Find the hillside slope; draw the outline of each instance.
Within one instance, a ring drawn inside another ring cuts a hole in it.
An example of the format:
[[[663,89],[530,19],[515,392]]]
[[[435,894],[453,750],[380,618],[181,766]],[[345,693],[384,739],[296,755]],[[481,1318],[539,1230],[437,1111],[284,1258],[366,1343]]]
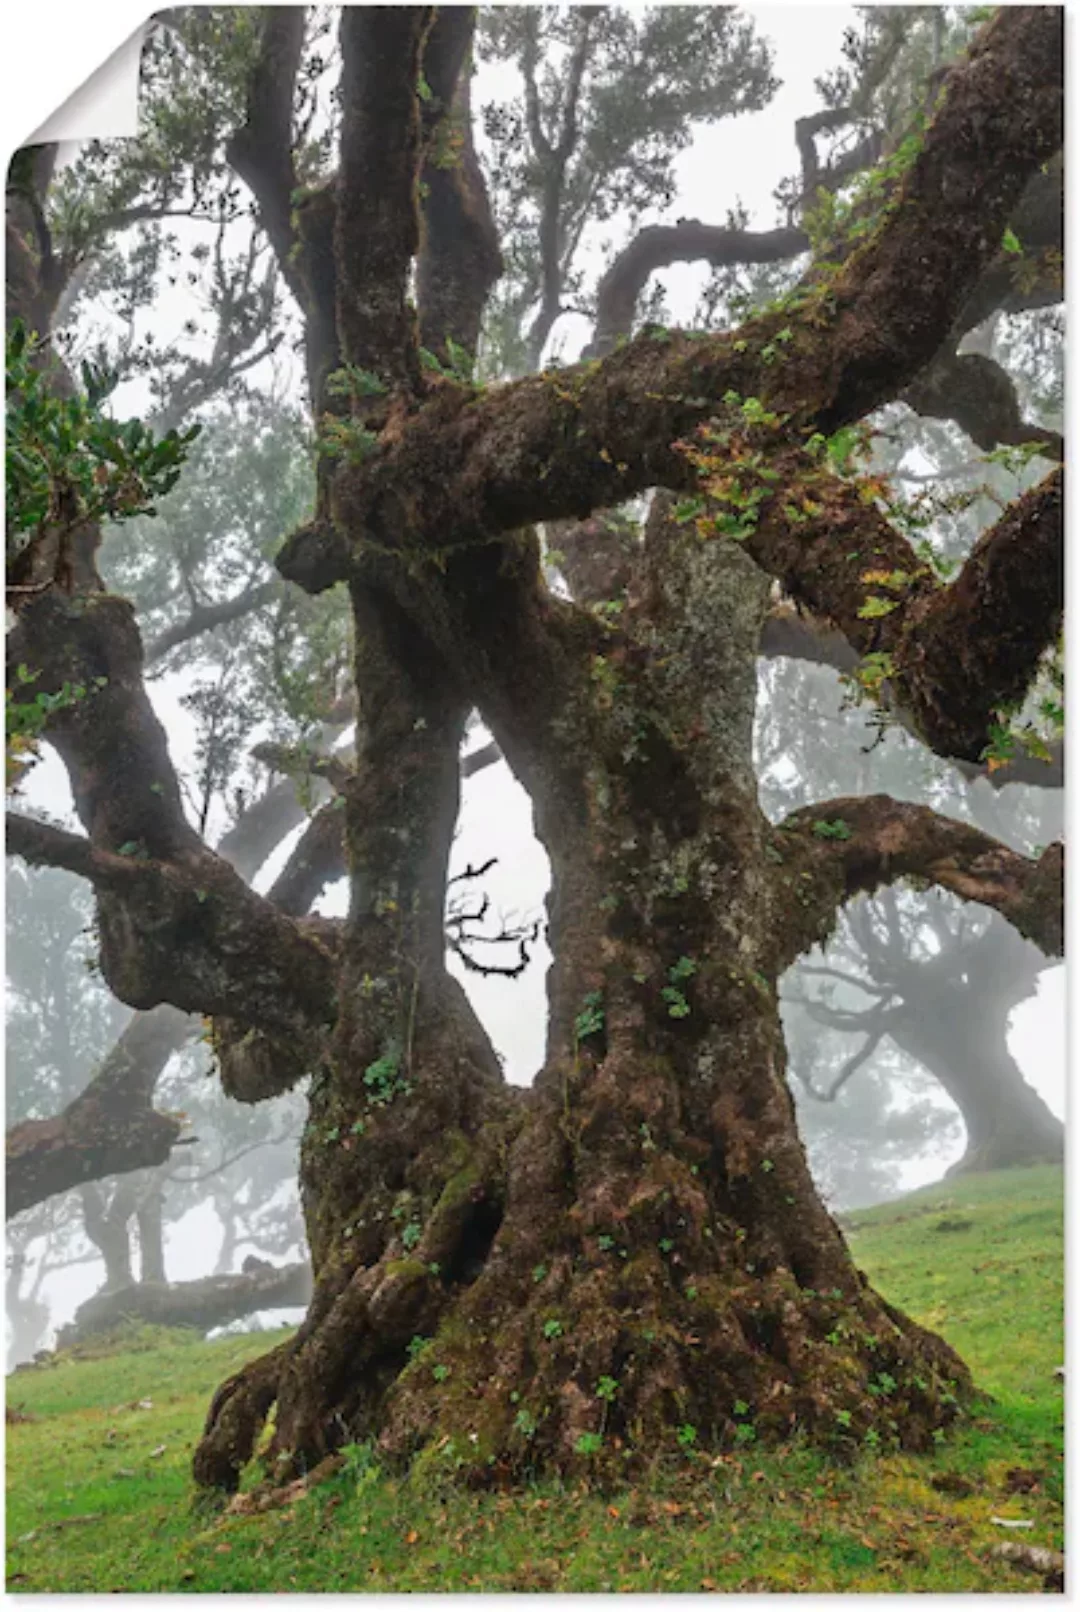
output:
[[[1061,1548],[1064,1394],[1054,1371],[1063,1358],[1063,1172],[1042,1167],[946,1182],[846,1220],[857,1262],[889,1299],[940,1331],[959,1349],[992,1399],[930,1457],[912,1459],[868,1449],[844,1466],[798,1446],[768,1453],[757,1450],[751,1415],[740,1449],[715,1461],[695,1451],[689,1434],[673,1452],[660,1452],[650,1486],[606,1496],[545,1484],[514,1495],[424,1491],[380,1473],[368,1450],[353,1447],[337,1476],[284,1507],[249,1517],[191,1505],[190,1459],[211,1392],[228,1373],[275,1340],[264,1333],[205,1342],[145,1328],[85,1355],[15,1374],[8,1381],[8,1405],[21,1417],[7,1427],[8,1585],[13,1592],[159,1591],[815,1591],[1040,1591],[1043,1578],[991,1553],[1002,1542]],[[995,1518],[1034,1523],[1028,1530],[1004,1528]]]

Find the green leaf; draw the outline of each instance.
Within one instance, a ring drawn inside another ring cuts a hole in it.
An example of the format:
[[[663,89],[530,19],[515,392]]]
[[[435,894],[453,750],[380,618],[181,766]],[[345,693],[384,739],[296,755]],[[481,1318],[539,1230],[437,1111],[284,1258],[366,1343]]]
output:
[[[883,599],[877,596],[870,596],[859,608],[857,612],[858,617],[864,619],[872,619],[886,616],[896,609],[899,601]]]
[[[817,820],[813,823],[812,832],[818,838],[844,841],[852,838],[852,831],[849,825],[842,819],[833,820]]]

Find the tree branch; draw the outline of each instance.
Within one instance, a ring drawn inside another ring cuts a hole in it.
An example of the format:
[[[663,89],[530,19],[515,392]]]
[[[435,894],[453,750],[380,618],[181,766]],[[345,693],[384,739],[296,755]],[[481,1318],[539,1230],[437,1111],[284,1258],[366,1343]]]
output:
[[[470,7],[440,6],[424,54],[424,73],[433,98],[435,114],[425,137],[425,159],[422,174],[423,226],[416,270],[416,283],[421,345],[450,367],[451,354],[446,344],[449,338],[470,355],[475,353],[484,306],[491,288],[502,272],[502,259],[483,175],[473,144],[468,53],[475,26],[475,11]]]
[[[898,700],[912,715],[918,732],[936,752],[976,762],[985,748],[988,727],[995,711],[1016,705],[1026,692],[1040,655],[1058,639],[1064,605],[1063,475],[1059,469],[1015,501],[981,538],[952,584],[916,599],[904,614],[903,639],[898,648],[895,683]]]
[[[273,579],[244,589],[242,593],[213,604],[196,603],[187,618],[165,629],[146,646],[145,663],[150,666],[181,645],[204,633],[253,613],[273,598],[278,590],[278,583]]]
[[[30,1119],[12,1126],[6,1134],[6,1212],[10,1218],[53,1195],[107,1176],[164,1163],[179,1139],[184,1125],[180,1117],[155,1111],[151,1105],[154,1087],[166,1063],[189,1034],[190,1019],[174,1007],[160,1006],[151,1013],[134,1016],[88,1085],[59,1115],[46,1119]]]
[[[532,522],[612,507],[652,485],[694,489],[696,477],[675,444],[712,416],[727,393],[756,398],[783,418],[777,433],[789,442],[857,420],[908,385],[941,347],[965,298],[991,256],[1028,175],[1060,145],[1062,116],[1060,15],[1050,8],[1005,8],[975,44],[970,60],[951,74],[943,104],[885,222],[822,290],[786,309],[754,319],[740,332],[709,338],[643,334],[603,360],[492,389],[480,397],[445,387],[382,439],[364,464],[340,469],[333,492],[337,534],[354,533],[357,549],[433,552],[498,538]],[[310,540],[298,535],[280,553],[279,570],[302,585],[320,588],[349,569],[346,547],[311,564]],[[785,326],[791,333],[782,362],[761,352]],[[919,286],[912,291],[911,261],[919,262]]]
[[[42,669],[31,689],[79,685],[87,694],[51,714],[47,733],[69,772],[76,808],[90,838],[18,818],[9,828],[9,846],[33,862],[62,866],[88,877],[97,889],[103,972],[115,994],[136,1008],[148,1008],[165,1001],[187,1010],[276,1024],[280,1033],[305,1035],[334,1016],[331,962],[321,947],[246,885],[229,864],[209,850],[187,822],[163,730],[151,706],[142,681],[142,649],[131,602],[97,592],[70,599],[54,591],[25,609],[8,645],[14,660]]]
[[[337,328],[344,360],[377,372],[385,384],[415,394],[421,387],[415,317],[407,303],[408,275],[419,245],[418,182],[421,157],[421,124],[418,91],[425,42],[435,19],[434,7],[344,7],[341,14],[342,78],[341,164],[338,176],[334,250],[337,279]]]
[[[1047,458],[1061,461],[1065,455],[1062,435],[1023,419],[1014,383],[1005,370],[993,359],[978,353],[959,354],[945,348],[902,394],[900,399],[922,416],[953,421],[985,452],[999,446],[1038,442]]]
[[[293,196],[298,184],[291,145],[294,93],[303,45],[306,9],[302,6],[275,6],[265,8],[258,56],[248,83],[245,121],[226,144],[226,159],[255,196],[260,222],[273,247],[283,275],[303,309],[308,309],[308,291],[297,266],[294,251],[298,241],[292,220]]]
[[[645,226],[616,257],[600,281],[597,292],[597,311],[593,335],[584,356],[587,360],[605,356],[630,330],[637,301],[651,274],[676,262],[704,261],[715,267],[749,263],[773,263],[787,260],[811,249],[809,238],[802,230],[792,227],[757,233],[711,225],[685,218],[674,225]]]
[[[272,1266],[237,1275],[213,1276],[194,1281],[175,1283],[139,1283],[117,1290],[96,1294],[79,1307],[72,1322],[58,1336],[58,1347],[66,1347],[94,1333],[107,1330],[123,1320],[135,1318],[152,1325],[198,1327],[206,1331],[262,1309],[305,1306],[310,1298],[312,1283],[310,1267],[304,1262],[277,1267]]]
[[[326,886],[347,873],[344,838],[344,817],[339,800],[324,806],[313,816],[268,893],[268,898],[284,912],[297,916],[307,912]]]
[[[829,666],[841,675],[850,677],[860,664],[860,656],[841,631],[826,621],[800,610],[788,600],[781,599],[772,604],[764,625],[759,652],[765,658],[786,657]],[[1049,745],[1050,761],[1023,752],[992,768],[988,764],[948,757],[951,764],[965,780],[983,779],[995,791],[1014,784],[1051,789],[1064,788],[1064,742],[1056,741]],[[897,724],[914,737],[921,739],[913,715],[893,701],[889,709]]]
[[[807,474],[801,457],[778,454],[770,463],[772,479],[745,547],[757,563],[779,580],[785,593],[818,617],[829,620],[858,654],[888,656],[888,682],[882,693],[903,722],[938,754],[974,763],[981,760],[995,713],[1020,702],[1044,653],[1058,638],[1064,601],[1062,472],[1057,470],[1015,502],[983,536],[954,580],[943,586],[859,486],[824,472]],[[723,491],[723,476],[703,484]]]
[[[575,12],[577,35],[566,72],[560,130],[554,145],[542,137],[542,147],[536,151],[542,174],[538,238],[540,269],[540,306],[525,337],[529,368],[537,368],[549,335],[560,313],[564,277],[561,250],[566,170],[577,140],[577,105],[583,77],[589,56],[590,32],[596,8],[582,5]],[[527,75],[527,101],[530,130],[539,129],[538,99],[534,73]]]
[[[521,60],[525,89],[526,124],[534,157],[545,162],[554,152],[543,128],[540,113],[540,101],[536,75],[539,57],[538,21],[540,13],[527,11],[524,15],[523,24],[524,45]]]
[[[809,1078],[802,1078],[802,1085],[809,1095],[821,1102],[834,1102],[842,1089],[863,1064],[874,1054],[887,1033],[887,1029],[879,1028],[868,1034],[862,1047],[846,1060],[838,1074],[824,1091],[819,1090]]]
[[[132,1017],[88,1086],[58,1116],[24,1122],[8,1131],[8,1215],[90,1180],[155,1165],[166,1159],[182,1128],[176,1117],[153,1112],[151,1106],[156,1083],[169,1060],[199,1028],[199,1019],[165,1004]],[[248,882],[272,850],[305,815],[292,780],[284,780],[252,804],[218,844],[217,851]],[[281,889],[284,873],[269,896],[290,916],[306,913],[302,889]],[[16,839],[28,831],[36,843],[42,826],[29,819],[16,819]],[[330,744],[339,736],[344,724],[326,724],[320,734],[320,743]]]
[[[81,836],[14,814],[7,814],[7,848],[33,865],[62,867],[88,878],[97,890],[103,973],[115,995],[135,1008],[147,1009],[166,1001],[186,1011],[258,1022],[280,1034],[301,1036],[333,1019],[334,1003],[331,960],[325,949],[263,898],[250,890],[228,865],[208,851],[179,863],[104,852]]]
[[[1051,956],[1061,956],[1064,940],[1063,891],[1063,849],[1060,842],[1050,846],[1037,861],[1022,856],[978,830],[928,809],[880,795],[822,801],[790,815],[776,830],[775,845],[784,862],[784,880],[798,896],[778,921],[781,969],[832,933],[840,907],[858,893],[870,893],[903,877],[925,879],[964,898],[997,910],[1023,935]]]

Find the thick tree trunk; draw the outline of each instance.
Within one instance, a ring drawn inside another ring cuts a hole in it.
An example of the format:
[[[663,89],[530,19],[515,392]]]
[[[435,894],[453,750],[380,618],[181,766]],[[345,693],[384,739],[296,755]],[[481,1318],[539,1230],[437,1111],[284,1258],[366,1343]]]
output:
[[[794,901],[773,864],[785,856],[758,805],[750,755],[757,647],[768,588],[735,545],[708,544],[658,515],[636,620],[619,633],[536,590],[536,549],[526,542],[510,558],[485,549],[449,565],[446,596],[429,626],[448,666],[424,665],[424,642],[384,629],[393,612],[354,596],[361,646],[356,684],[372,702],[369,748],[345,807],[356,890],[343,953],[339,1030],[314,1090],[301,1174],[317,1286],[298,1338],[232,1378],[217,1394],[195,1465],[200,1482],[233,1486],[275,1398],[274,1470],[299,1472],[346,1439],[377,1438],[387,1458],[426,1461],[481,1482],[536,1468],[626,1474],[687,1442],[720,1449],[746,1436],[780,1439],[799,1431],[842,1451],[873,1438],[923,1448],[971,1390],[967,1371],[952,1351],[869,1289],[812,1185],[786,1084],[775,982],[787,956],[786,913]],[[463,708],[447,666],[473,686],[473,645],[483,645],[483,716],[534,802],[537,830],[552,861],[547,1061],[529,1094],[501,1086],[485,1037],[442,967],[441,896],[458,786],[453,760]],[[485,638],[479,622],[513,624]]]

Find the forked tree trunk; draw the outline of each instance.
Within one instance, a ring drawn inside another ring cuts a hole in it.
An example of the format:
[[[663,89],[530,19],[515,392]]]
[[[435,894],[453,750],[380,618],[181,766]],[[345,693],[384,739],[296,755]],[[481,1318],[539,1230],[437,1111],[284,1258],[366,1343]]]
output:
[[[301,1165],[315,1280],[314,1301],[297,1338],[242,1372],[219,1390],[195,1464],[201,1482],[232,1486],[273,1401],[278,1403],[270,1453],[278,1475],[304,1470],[341,1442],[374,1438],[388,1458],[417,1459],[482,1482],[534,1469],[626,1474],[685,1443],[720,1450],[747,1435],[774,1441],[799,1431],[840,1450],[874,1439],[924,1448],[971,1391],[967,1369],[945,1344],[901,1315],[868,1287],[812,1185],[787,1086],[775,981],[809,937],[806,889],[758,805],[750,752],[757,645],[767,592],[762,576],[733,544],[701,543],[656,509],[649,534],[649,567],[615,629],[537,589],[535,542],[473,551],[450,563],[424,639],[353,591],[360,646],[355,684],[370,704],[367,747],[345,804],[355,889],[340,962],[341,1019],[314,1090]],[[445,866],[457,807],[457,740],[469,699],[475,699],[535,806],[537,832],[551,857],[549,1027],[546,1062],[529,1094],[505,1087],[482,1030],[442,964]]]

